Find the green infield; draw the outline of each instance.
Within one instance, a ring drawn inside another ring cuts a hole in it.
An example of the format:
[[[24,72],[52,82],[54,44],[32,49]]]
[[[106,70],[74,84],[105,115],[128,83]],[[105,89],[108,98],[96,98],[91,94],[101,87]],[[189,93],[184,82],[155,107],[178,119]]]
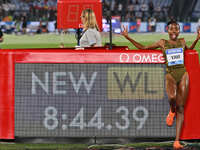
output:
[[[63,43],[65,47],[73,47],[77,45],[77,41],[75,37],[75,34],[71,33],[66,33],[68,34],[54,34],[26,35],[9,35],[5,34],[4,38],[4,42],[0,44],[1,49],[9,49],[28,48],[57,48],[59,47],[61,43]],[[134,34],[130,34],[131,37],[135,39],[135,40],[144,44],[145,45],[147,45],[157,41],[160,39],[168,39],[168,37],[167,33],[139,33],[141,34],[136,33]],[[136,49],[131,43],[122,36],[119,34],[113,34],[113,40],[112,38],[113,44],[114,44],[118,46],[128,46],[130,50],[131,49]],[[195,34],[180,34],[180,38],[184,37],[188,46],[190,46],[195,39],[197,34],[193,33]],[[109,33],[101,33],[102,35],[102,41],[103,45],[109,42]],[[200,42],[198,42],[195,48],[196,50],[200,51]]]
[[[76,37],[74,33],[58,34],[50,33],[52,34],[48,34],[22,35],[9,35],[5,34],[3,43],[0,43],[0,48],[5,49],[17,49],[36,48],[59,48],[62,42],[64,45],[64,47],[74,47],[78,44],[77,43]],[[151,44],[161,39],[168,39],[168,34],[166,33],[137,33],[133,34],[128,34],[137,41],[140,42],[145,45]],[[127,40],[121,35],[119,34],[113,34],[112,40],[113,44],[114,44],[118,46],[128,46],[130,50],[134,49],[138,49],[135,47]],[[194,33],[192,34],[180,34],[180,38],[185,38],[186,42],[186,43],[189,47],[195,39],[196,38],[196,34]],[[109,43],[109,33],[101,33],[102,37],[102,44]],[[200,54],[200,41],[196,44],[195,50],[197,50]]]

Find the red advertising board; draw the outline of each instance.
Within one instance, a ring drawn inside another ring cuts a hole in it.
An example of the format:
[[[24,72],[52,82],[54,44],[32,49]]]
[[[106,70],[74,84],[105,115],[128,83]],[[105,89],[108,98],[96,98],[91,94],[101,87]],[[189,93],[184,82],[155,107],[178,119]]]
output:
[[[98,25],[101,30],[102,28],[102,5],[100,0],[62,0],[58,0],[57,7],[57,26],[59,29],[76,28],[80,28],[81,26],[81,20],[80,18],[82,10],[89,8],[91,8],[95,13]]]
[[[16,86],[15,88],[16,81],[15,77],[16,71],[20,74],[20,70],[16,70],[16,64],[64,64],[68,65],[77,63],[78,64],[98,64],[96,63],[105,64],[109,63],[118,64],[141,64],[141,66],[148,64],[163,64],[164,62],[161,51],[155,50],[142,50],[132,51],[125,48],[113,50],[111,51],[104,48],[97,49],[80,50],[68,49],[31,49],[9,50],[2,50],[0,53],[0,68],[1,72],[0,77],[0,139],[14,139],[16,135],[15,134],[16,127],[15,120],[15,110]],[[182,132],[181,139],[200,139],[200,122],[199,117],[200,111],[199,107],[200,103],[199,98],[199,89],[200,81],[199,77],[200,71],[198,52],[191,50],[187,50],[185,53],[185,64],[190,77],[190,81],[189,94],[185,110],[185,118]],[[18,124],[19,127],[22,124]]]

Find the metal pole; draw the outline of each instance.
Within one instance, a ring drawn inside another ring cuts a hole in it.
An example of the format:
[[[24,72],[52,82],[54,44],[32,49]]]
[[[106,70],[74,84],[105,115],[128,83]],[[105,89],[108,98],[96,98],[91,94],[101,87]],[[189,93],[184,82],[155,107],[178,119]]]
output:
[[[109,35],[110,39],[110,42],[109,49],[112,49],[112,18],[111,14],[109,18],[110,28],[110,37]]]
[[[109,21],[110,28],[109,35],[110,40],[109,47],[110,51],[112,48],[112,19],[111,14],[110,12]]]
[[[81,33],[81,29],[79,27],[77,30],[77,44],[79,47],[80,43]]]

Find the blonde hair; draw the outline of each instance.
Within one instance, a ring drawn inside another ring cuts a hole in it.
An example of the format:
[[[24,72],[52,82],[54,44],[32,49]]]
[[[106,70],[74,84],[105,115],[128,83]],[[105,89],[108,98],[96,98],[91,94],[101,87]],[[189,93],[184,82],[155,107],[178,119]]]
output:
[[[83,25],[85,29],[92,28],[96,28],[99,32],[99,28],[97,23],[95,14],[92,9],[85,9],[84,11],[83,9],[81,16],[85,18],[85,21]]]

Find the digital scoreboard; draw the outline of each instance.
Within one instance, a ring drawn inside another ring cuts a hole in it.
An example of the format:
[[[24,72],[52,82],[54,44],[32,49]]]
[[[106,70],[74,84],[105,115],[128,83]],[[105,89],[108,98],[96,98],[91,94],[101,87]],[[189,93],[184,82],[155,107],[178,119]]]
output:
[[[175,131],[174,128],[167,128],[165,122],[165,118],[169,109],[169,105],[165,91],[165,85],[164,81],[165,71],[165,64],[37,64],[17,63],[15,66],[15,135],[24,137],[28,136],[51,137],[95,137],[141,137],[145,136],[152,137],[163,137],[174,136]]]
[[[15,137],[29,137],[40,138],[44,137],[48,138],[55,137],[78,137],[89,138],[93,137],[128,138],[150,138],[175,137],[175,122],[172,127],[168,127],[165,122],[166,117],[169,111],[169,107],[167,95],[165,89],[165,62],[161,51],[157,50],[127,50],[127,47],[115,47],[111,50],[107,50],[106,47],[82,50],[66,49],[34,49],[2,50],[0,53],[0,132],[0,139],[15,139]],[[198,97],[200,80],[199,79],[200,69],[198,53],[193,50],[187,50],[184,55],[185,63],[190,79],[189,95],[185,109],[185,115],[183,127],[181,134],[181,139],[198,139],[200,134],[199,126],[200,102]]]

